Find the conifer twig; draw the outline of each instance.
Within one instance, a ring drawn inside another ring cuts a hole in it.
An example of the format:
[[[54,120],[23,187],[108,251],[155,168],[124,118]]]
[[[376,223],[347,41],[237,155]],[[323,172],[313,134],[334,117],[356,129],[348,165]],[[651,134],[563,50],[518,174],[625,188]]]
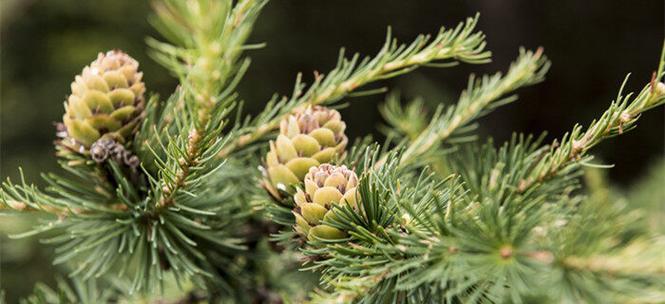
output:
[[[201,140],[209,133],[208,127],[216,130],[217,126],[210,126],[212,112],[219,102],[224,102],[223,91],[233,87],[228,81],[235,76],[242,74],[242,70],[237,70],[233,67],[243,50],[242,46],[248,36],[253,20],[247,16],[256,13],[265,1],[243,0],[236,4],[231,11],[230,2],[188,2],[184,4],[176,2],[156,2],[155,8],[162,23],[163,32],[182,32],[178,40],[182,45],[182,49],[154,41],[150,41],[156,52],[155,57],[179,75],[185,87],[186,96],[191,97],[187,102],[196,102],[196,117],[192,124],[183,154],[179,156],[172,178],[164,181],[160,197],[156,203],[157,208],[170,207],[174,202],[175,193],[185,186],[192,167],[198,165],[200,157],[208,147],[201,146],[209,141]],[[174,61],[173,57],[179,58],[180,61]],[[215,119],[221,122],[221,116]]]
[[[535,52],[520,50],[520,55],[516,61],[512,63],[509,70],[504,76],[500,73],[490,76],[484,76],[478,81],[472,76],[469,82],[468,87],[461,95],[457,104],[448,108],[446,112],[442,114],[443,108],[439,108],[427,127],[416,136],[408,141],[401,157],[401,165],[408,165],[425,153],[432,150],[434,146],[446,140],[458,130],[490,109],[515,100],[516,96],[505,96],[516,89],[537,83],[543,80],[550,64],[543,54],[543,49],[539,48]],[[385,157],[376,164],[380,165],[385,161]]]
[[[598,120],[594,120],[584,132],[580,125],[576,125],[571,132],[564,135],[560,142],[556,141],[552,144],[549,153],[543,156],[540,162],[536,164],[528,177],[520,181],[517,190],[521,193],[555,176],[563,169],[580,161],[587,151],[605,139],[625,132],[633,128],[640,115],[647,110],[665,103],[665,85],[657,79],[655,72],[651,82],[645,86],[639,94],[632,99],[633,94],[621,95],[628,78],[626,77],[616,99]]]
[[[234,151],[252,143],[262,138],[277,128],[281,119],[297,106],[329,104],[347,96],[356,89],[369,83],[403,74],[436,61],[452,59],[453,63],[445,66],[451,66],[458,62],[477,63],[485,63],[490,60],[491,52],[484,51],[485,45],[483,32],[473,32],[478,19],[477,15],[453,29],[442,28],[433,39],[427,35],[418,36],[410,45],[398,44],[396,40],[391,38],[390,30],[384,46],[374,58],[366,58],[359,62],[359,55],[355,54],[351,59],[346,59],[342,50],[337,67],[326,75],[315,73],[314,82],[307,91],[301,95],[302,91],[296,84],[295,95],[291,97],[290,107],[286,107],[280,114],[250,130],[247,134],[241,135],[218,155],[223,158]]]

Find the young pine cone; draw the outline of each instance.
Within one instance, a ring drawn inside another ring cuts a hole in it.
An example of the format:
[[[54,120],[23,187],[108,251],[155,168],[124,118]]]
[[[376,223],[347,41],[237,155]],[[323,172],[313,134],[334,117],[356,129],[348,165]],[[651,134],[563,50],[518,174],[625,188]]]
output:
[[[275,141],[270,142],[270,149],[266,158],[266,179],[263,184],[272,195],[278,198],[280,197],[277,188],[288,192],[288,187],[300,183],[310,168],[325,163],[331,162],[335,157],[343,154],[348,140],[344,132],[346,126],[338,111],[319,106],[310,106],[282,120],[280,124],[280,133]]]
[[[136,125],[141,118],[141,113],[143,109],[145,85],[142,81],[142,73],[138,71],[138,62],[120,50],[113,50],[105,54],[100,53],[97,59],[83,69],[82,73],[76,76],[74,81],[71,85],[72,93],[65,104],[65,113],[63,117],[63,121],[66,127],[67,137],[87,149],[96,141],[102,137],[114,139],[124,144],[132,134]]]
[[[348,205],[356,209],[358,201],[356,191],[358,180],[356,173],[344,166],[339,167],[328,164],[323,164],[319,166],[310,168],[304,179],[305,192],[299,188],[294,196],[296,207],[293,212],[296,219],[296,224],[294,227],[297,233],[309,240],[315,239],[315,237],[323,239],[338,239],[346,237],[346,233],[328,225],[322,224],[323,219],[328,219],[333,216],[332,205]]]

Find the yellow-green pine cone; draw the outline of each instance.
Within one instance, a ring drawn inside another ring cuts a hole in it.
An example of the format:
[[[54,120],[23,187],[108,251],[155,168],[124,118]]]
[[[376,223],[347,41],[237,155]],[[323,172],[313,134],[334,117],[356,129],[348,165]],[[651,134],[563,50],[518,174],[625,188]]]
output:
[[[144,98],[145,86],[142,80],[142,73],[138,71],[138,62],[124,52],[117,50],[113,50],[106,53],[100,53],[97,59],[83,69],[82,73],[76,76],[71,85],[72,92],[65,104],[65,113],[63,117],[63,121],[66,127],[67,139],[87,149],[97,140],[102,137],[107,137],[124,143],[132,135],[139,120],[144,106]]]
[[[301,183],[309,169],[323,163],[329,163],[335,158],[343,155],[348,139],[344,133],[346,126],[342,120],[339,111],[320,106],[309,106],[283,119],[280,124],[280,131],[277,139],[270,142],[270,149],[266,158],[266,168],[267,180],[263,182],[266,187],[274,196],[279,197],[277,189],[288,191],[289,186]]]
[[[325,219],[330,219],[334,214],[332,210],[332,205],[348,205],[356,209],[358,200],[357,191],[358,179],[356,173],[344,166],[335,166],[328,164],[323,164],[316,167],[310,168],[304,179],[304,191],[299,188],[294,196],[296,206],[293,212],[296,219],[296,223],[294,227],[297,233],[309,240],[320,239],[340,239],[346,237],[346,233],[334,227],[321,223]]]

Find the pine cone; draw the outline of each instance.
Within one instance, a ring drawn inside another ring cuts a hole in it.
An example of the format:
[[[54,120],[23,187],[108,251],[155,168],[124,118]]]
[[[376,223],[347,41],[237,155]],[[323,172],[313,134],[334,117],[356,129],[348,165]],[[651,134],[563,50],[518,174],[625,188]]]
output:
[[[288,191],[287,187],[301,182],[310,168],[319,164],[331,162],[334,157],[343,154],[348,140],[344,132],[346,126],[338,111],[319,106],[310,106],[293,114],[281,121],[280,126],[280,133],[275,141],[270,142],[270,150],[266,157],[267,175],[268,180],[264,181],[264,185],[275,197],[280,198],[277,189]]]
[[[113,50],[105,54],[100,53],[97,59],[83,69],[82,73],[76,76],[74,81],[71,85],[72,92],[65,105],[66,112],[63,117],[63,121],[66,127],[68,138],[88,149],[94,142],[103,137],[113,139],[123,143],[132,135],[136,125],[141,118],[141,113],[143,109],[145,85],[141,80],[143,74],[138,71],[138,62],[120,50]]]
[[[322,220],[327,219],[335,214],[331,211],[333,205],[342,205],[347,204],[354,208],[357,208],[356,188],[358,183],[358,179],[355,173],[344,166],[339,167],[328,164],[323,164],[319,166],[310,168],[304,179],[305,191],[298,189],[294,197],[297,207],[293,210],[296,220],[295,230],[301,235],[311,241],[315,237],[326,239],[338,239],[346,237],[346,233],[328,225],[321,224]]]

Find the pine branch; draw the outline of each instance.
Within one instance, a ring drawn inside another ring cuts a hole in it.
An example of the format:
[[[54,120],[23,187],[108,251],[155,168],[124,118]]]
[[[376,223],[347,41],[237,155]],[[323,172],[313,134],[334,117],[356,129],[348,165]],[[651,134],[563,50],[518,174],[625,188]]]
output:
[[[568,302],[591,301],[606,302],[609,298],[620,302],[635,301],[639,303],[655,303],[665,300],[665,294],[660,292],[665,286],[665,265],[662,258],[665,243],[661,236],[651,236],[650,232],[643,230],[643,217],[639,212],[631,211],[621,201],[601,196],[590,196],[589,198],[568,206],[557,204],[556,216],[552,216],[552,223],[541,225],[534,236],[542,238],[539,251],[535,251],[527,257],[561,274],[550,277],[546,283],[550,288],[544,292],[553,298]]]
[[[624,81],[615,100],[599,119],[592,122],[587,129],[583,130],[582,126],[576,125],[570,133],[565,134],[561,140],[553,143],[551,149],[533,169],[528,176],[521,181],[518,186],[518,192],[523,193],[555,176],[566,169],[584,160],[587,151],[606,139],[631,130],[643,112],[665,103],[665,84],[659,81],[663,74],[657,77],[653,74],[652,81],[643,88],[634,98],[632,92],[624,96],[622,93],[628,77]]]
[[[517,185],[543,157],[551,148],[541,144],[546,134],[537,137],[513,134],[511,140],[496,148],[492,139],[481,145],[475,142],[458,146],[456,150],[447,154],[443,163],[447,171],[459,175],[464,180],[465,188],[480,201],[488,198],[508,204],[536,199],[551,202],[566,201],[571,192],[579,188],[579,180],[580,171],[572,169],[543,185],[536,191],[520,194],[516,192]]]
[[[305,250],[308,255],[316,257],[314,264],[306,268],[322,271],[324,283],[334,288],[331,294],[321,293],[315,299],[323,303],[343,297],[360,303],[389,302],[457,301],[468,302],[522,302],[528,294],[545,294],[555,302],[559,299],[601,301],[609,296],[596,293],[601,286],[611,286],[612,295],[630,294],[641,289],[656,290],[664,275],[660,265],[647,272],[639,271],[642,261],[653,261],[653,251],[643,245],[635,245],[632,250],[621,251],[642,233],[632,231],[632,216],[620,209],[600,207],[601,201],[586,203],[579,197],[565,197],[560,192],[575,178],[574,171],[566,170],[560,178],[545,180],[541,190],[516,195],[513,183],[522,176],[531,174],[551,152],[537,146],[540,141],[520,138],[493,155],[485,150],[469,154],[488,159],[470,165],[466,176],[475,191],[466,191],[462,183],[449,181],[445,185],[419,178],[415,181],[404,174],[394,175],[396,162],[401,163],[402,156],[387,156],[388,162],[371,165],[382,178],[377,187],[358,187],[363,200],[360,212],[345,208],[336,209],[335,217],[323,222],[348,233],[352,236],[342,242],[329,243],[323,248]],[[591,129],[613,130],[574,137],[594,144],[609,134],[618,136],[621,127],[630,128],[634,120],[617,125],[622,113],[636,116],[650,108],[662,104],[664,99],[657,90],[647,86],[632,104],[623,100],[617,109],[611,108],[603,117],[609,116],[592,125]],[[540,285],[537,276],[552,269],[564,272],[566,277]],[[362,210],[385,210],[389,216],[400,220],[386,222]],[[547,293],[557,283],[557,290],[571,290],[571,295]],[[557,204],[543,204],[553,194],[560,195]],[[366,283],[365,278],[380,278],[378,282]],[[658,294],[649,294],[652,299],[663,299]],[[557,228],[563,220],[566,229]],[[381,176],[385,169],[392,173]],[[361,179],[361,186],[369,181]]]
[[[563,266],[578,271],[586,271],[600,273],[611,276],[619,276],[625,274],[643,274],[665,275],[665,264],[662,260],[656,259],[657,255],[651,254],[649,258],[635,259],[633,251],[642,252],[649,247],[645,242],[632,244],[626,248],[618,255],[598,255],[587,257],[575,257],[573,256],[565,258],[562,262]]]
[[[42,173],[42,177],[50,186],[44,191],[25,181],[22,169],[19,167],[20,183],[16,184],[9,179],[5,180],[0,187],[0,210],[13,211],[37,211],[55,215],[60,219],[72,214],[94,213],[99,211],[106,212],[117,212],[127,207],[115,200],[115,190],[104,168],[99,167],[96,163],[85,156],[67,151],[62,145],[56,145],[57,152],[60,157],[59,164],[64,171],[68,173],[67,177],[51,173]],[[52,194],[60,195],[62,197],[56,197]]]
[[[604,302],[611,296],[617,299],[639,297],[657,302],[663,299],[663,293],[653,292],[661,288],[664,276],[662,261],[658,261],[663,240],[645,240],[631,230],[636,220],[620,208],[608,207],[606,201],[585,202],[580,212],[576,204],[559,203],[554,210],[534,199],[520,204],[515,202],[500,208],[501,202],[488,199],[476,204],[463,192],[447,191],[457,183],[452,179],[435,194],[426,189],[433,185],[423,180],[401,189],[399,196],[405,196],[395,213],[406,212],[398,227],[386,227],[384,232],[361,232],[364,225],[345,218],[338,221],[349,223],[346,228],[359,233],[345,243],[330,244],[323,249],[306,251],[319,256],[315,268],[322,270],[325,285],[332,287],[330,292],[318,292],[313,299],[313,303],[356,302],[361,303],[398,302],[435,303],[460,301],[466,303],[525,302],[529,297],[545,295],[553,304],[562,301],[583,302],[587,301]],[[559,221],[549,222],[568,212],[575,214],[562,228]],[[407,193],[420,194],[423,199],[410,198]],[[563,274],[552,276],[553,271]],[[336,216],[346,217],[345,212]]]
[[[434,148],[447,140],[470,122],[497,107],[515,100],[515,95],[506,95],[519,88],[539,83],[543,80],[550,64],[542,54],[543,50],[539,48],[536,52],[526,51],[522,49],[516,61],[512,63],[505,77],[500,73],[489,76],[484,76],[478,81],[471,75],[468,87],[461,95],[457,104],[445,110],[442,106],[436,111],[428,126],[415,137],[398,147],[406,146],[402,156],[402,165],[409,165]]]
[[[34,292],[26,298],[21,299],[20,303],[27,304],[53,304],[76,303],[86,304],[105,303],[117,301],[118,291],[111,288],[104,288],[98,284],[95,280],[89,280],[85,281],[76,279],[68,280],[58,277],[56,280],[57,283],[56,290],[42,283],[36,284]]]
[[[322,184],[307,178],[303,200],[316,200],[299,204],[300,229],[328,229],[333,234],[309,234],[300,252],[306,256],[303,270],[317,270],[322,288],[311,297],[314,303],[520,303],[532,301],[551,302],[602,302],[608,299],[665,302],[665,266],[661,258],[665,242],[642,229],[637,212],[629,212],[606,194],[577,195],[579,165],[588,161],[587,151],[605,139],[629,130],[644,111],[665,103],[665,85],[659,80],[665,73],[665,49],[657,73],[638,95],[622,95],[623,87],[609,109],[585,130],[579,126],[549,147],[540,147],[540,140],[519,136],[497,149],[492,145],[460,147],[445,159],[455,174],[444,177],[418,165],[448,151],[444,148],[468,140],[472,121],[499,106],[516,100],[512,91],[541,81],[550,65],[540,50],[522,51],[505,75],[497,74],[471,80],[455,106],[437,109],[429,125],[421,116],[421,102],[402,108],[396,98],[389,99],[383,114],[399,129],[388,133],[401,140],[395,147],[360,141],[351,149],[347,160],[362,178],[327,176]],[[199,0],[154,2],[156,15],[152,21],[169,43],[149,40],[153,57],[179,78],[181,85],[162,105],[154,95],[144,108],[140,97],[140,115],[145,118],[133,140],[120,148],[135,149],[143,164],[141,172],[114,160],[93,161],[85,146],[76,151],[58,146],[62,165],[75,179],[44,173],[48,187],[43,191],[25,182],[4,182],[0,191],[0,211],[41,211],[56,216],[13,238],[57,231],[42,242],[56,245],[54,264],[69,263],[74,287],[60,281],[58,291],[41,286],[28,302],[85,302],[125,300],[119,293],[176,289],[168,284],[188,284],[176,301],[278,301],[280,291],[299,301],[313,277],[295,278],[292,274],[293,252],[287,249],[276,260],[264,235],[273,231],[256,227],[261,212],[250,201],[264,192],[255,186],[256,166],[262,161],[254,150],[245,148],[269,135],[286,115],[305,105],[331,105],[346,97],[382,92],[378,90],[356,91],[361,86],[412,71],[422,65],[449,66],[462,62],[483,63],[490,60],[482,32],[474,32],[477,16],[450,30],[442,29],[435,37],[419,36],[411,44],[400,44],[389,35],[378,55],[360,60],[359,54],[347,59],[342,52],[335,68],[326,75],[316,74],[312,85],[304,85],[299,74],[291,98],[271,99],[263,112],[229,127],[231,113],[241,114],[235,88],[249,65],[242,52],[260,46],[245,44],[265,0],[215,1]],[[110,275],[130,278],[115,289],[100,289],[93,279]],[[282,204],[272,220],[288,226],[293,225],[293,209]],[[294,244],[293,233],[280,233],[272,238]],[[150,301],[137,294],[126,301]],[[345,169],[343,176],[356,174]]]
[[[164,35],[179,46],[171,45],[150,40],[155,58],[176,73],[181,79],[185,108],[193,107],[186,112],[196,113],[190,119],[183,121],[188,137],[178,148],[179,152],[174,166],[162,167],[161,197],[157,201],[157,208],[164,208],[173,205],[176,193],[182,190],[188,182],[194,167],[201,165],[203,157],[214,146],[220,148],[218,137],[221,133],[224,120],[235,104],[235,99],[229,97],[247,66],[248,61],[237,69],[236,64],[245,47],[244,44],[250,32],[254,21],[265,1],[244,0],[238,3],[231,9],[231,1],[192,1],[188,2],[172,1],[154,2],[158,18],[154,22]]]
[[[266,110],[267,115],[260,115],[253,124],[255,127],[248,128],[246,134],[243,134],[219,155],[223,157],[262,138],[278,127],[279,121],[297,107],[305,105],[315,105],[330,104],[348,96],[358,88],[370,83],[407,73],[421,66],[434,65],[433,62],[451,59],[453,62],[443,66],[450,66],[459,62],[463,62],[476,64],[489,62],[490,58],[490,52],[484,50],[485,44],[483,32],[473,32],[478,20],[477,16],[468,19],[453,29],[442,28],[433,39],[428,35],[419,36],[410,44],[398,44],[397,40],[393,39],[389,30],[385,44],[374,58],[367,57],[360,61],[358,53],[349,59],[345,58],[342,50],[336,67],[326,75],[316,73],[314,82],[306,91],[298,76],[293,94],[290,99],[284,99],[278,103],[271,101]]]
[[[227,259],[243,249],[235,230],[240,218],[247,216],[246,209],[239,201],[241,195],[235,191],[227,191],[237,177],[218,173],[223,161],[214,158],[234,132],[221,136],[227,119],[237,101],[233,91],[248,63],[237,63],[253,21],[265,1],[242,1],[232,11],[227,1],[167,1],[157,3],[162,28],[177,45],[154,43],[155,56],[181,78],[182,85],[162,107],[151,97],[141,132],[135,138],[137,147],[145,146],[153,156],[154,166],[147,164],[145,172],[150,187],[127,177],[122,167],[112,161],[104,165],[110,182],[88,176],[85,165],[91,161],[81,154],[80,159],[65,159],[65,167],[83,181],[76,181],[46,174],[49,193],[42,192],[24,182],[20,185],[4,184],[1,198],[3,206],[32,208],[56,214],[60,217],[14,237],[25,237],[49,231],[62,232],[44,242],[57,245],[55,263],[73,262],[72,275],[87,279],[101,276],[109,272],[116,274],[130,272],[132,279],[128,292],[155,288],[163,283],[163,274],[170,270],[179,281],[182,277],[212,278],[215,268],[205,254],[212,252]],[[233,275],[228,278],[214,278],[221,284],[237,276]],[[152,173],[148,167],[157,167]],[[232,264],[228,259],[222,265]]]
[[[380,126],[380,130],[389,138],[403,139],[406,138],[411,141],[415,140],[429,124],[429,119],[425,105],[422,99],[418,98],[409,102],[406,106],[402,106],[400,102],[400,96],[396,92],[388,95],[384,104],[379,109],[380,113],[388,124]]]
[[[117,202],[112,189],[108,189],[108,182],[94,173],[86,170],[73,170],[65,163],[61,163],[62,167],[77,177],[84,177],[80,181],[50,173],[41,175],[50,186],[44,191],[26,182],[22,170],[19,169],[21,183],[15,184],[9,179],[2,183],[0,190],[0,211],[4,210],[16,212],[36,211],[54,215],[61,219],[71,215],[82,214],[89,214],[101,212],[114,213],[122,212],[126,209],[125,205]]]

